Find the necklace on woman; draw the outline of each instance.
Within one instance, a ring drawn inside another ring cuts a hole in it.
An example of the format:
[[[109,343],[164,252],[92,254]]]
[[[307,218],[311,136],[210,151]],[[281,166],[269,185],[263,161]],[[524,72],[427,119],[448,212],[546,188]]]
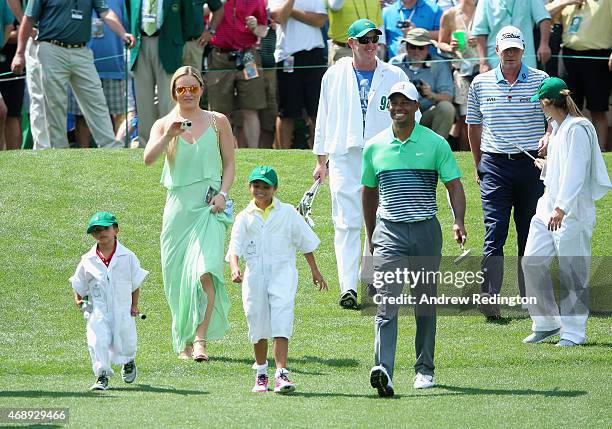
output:
[[[472,13],[470,17],[469,16],[469,21],[466,22],[466,15],[462,9],[459,9],[459,14],[464,25],[464,28],[468,30],[471,30],[471,28],[474,16],[474,11],[472,11]]]

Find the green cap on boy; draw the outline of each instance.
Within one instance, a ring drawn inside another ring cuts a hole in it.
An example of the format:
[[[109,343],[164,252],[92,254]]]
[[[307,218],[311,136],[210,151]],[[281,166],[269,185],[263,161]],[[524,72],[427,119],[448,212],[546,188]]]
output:
[[[91,234],[93,230],[96,226],[101,226],[106,227],[114,225],[118,226],[118,222],[115,216],[108,212],[97,212],[90,218],[87,230],[87,234]]]
[[[278,182],[278,178],[277,174],[273,168],[269,166],[261,165],[263,166],[257,166],[250,174],[248,179],[249,183],[255,181],[260,180],[272,186],[277,186]]]

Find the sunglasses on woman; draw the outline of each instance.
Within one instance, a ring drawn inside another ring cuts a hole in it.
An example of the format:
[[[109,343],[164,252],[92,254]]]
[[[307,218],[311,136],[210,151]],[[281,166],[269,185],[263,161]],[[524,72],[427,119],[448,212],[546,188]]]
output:
[[[372,43],[376,44],[378,42],[379,38],[378,34],[370,37],[366,36],[358,37],[357,40],[360,43],[358,44],[366,45],[371,42]]]
[[[199,85],[193,85],[191,86],[179,86],[175,88],[177,95],[181,96],[187,93],[188,92],[192,94],[193,95],[197,95],[199,92],[201,88]]]

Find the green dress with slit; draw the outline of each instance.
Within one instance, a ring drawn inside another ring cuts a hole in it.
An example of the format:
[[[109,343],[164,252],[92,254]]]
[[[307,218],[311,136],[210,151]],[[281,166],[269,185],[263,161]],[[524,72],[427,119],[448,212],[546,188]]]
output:
[[[215,214],[204,200],[209,185],[219,191],[221,183],[222,162],[216,133],[212,125],[191,145],[179,137],[175,159],[171,166],[166,157],[160,181],[167,191],[160,242],[163,280],[165,293],[172,315],[172,341],[174,351],[178,353],[194,340],[197,327],[204,319],[207,302],[207,296],[202,287],[200,279],[203,274],[210,273],[214,283],[215,299],[206,339],[211,340],[221,339],[229,328],[228,314],[230,303],[224,284],[224,242],[227,228],[233,220],[223,212]]]

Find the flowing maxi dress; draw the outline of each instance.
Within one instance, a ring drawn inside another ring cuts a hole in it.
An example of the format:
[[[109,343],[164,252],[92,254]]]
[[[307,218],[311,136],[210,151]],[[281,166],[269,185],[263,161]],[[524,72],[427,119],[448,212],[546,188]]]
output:
[[[203,321],[207,304],[207,296],[202,287],[200,279],[203,274],[210,273],[214,285],[215,297],[213,309],[206,336],[207,340],[221,339],[229,328],[228,314],[230,303],[224,284],[224,242],[227,229],[233,219],[223,212],[215,214],[204,200],[209,185],[218,191],[221,185],[222,162],[217,133],[212,124],[192,145],[179,137],[174,162],[171,166],[166,158],[163,168],[161,182],[168,191],[163,216],[161,238],[161,255],[164,290],[172,314],[172,340],[174,352],[179,353],[194,339],[198,325]]]

